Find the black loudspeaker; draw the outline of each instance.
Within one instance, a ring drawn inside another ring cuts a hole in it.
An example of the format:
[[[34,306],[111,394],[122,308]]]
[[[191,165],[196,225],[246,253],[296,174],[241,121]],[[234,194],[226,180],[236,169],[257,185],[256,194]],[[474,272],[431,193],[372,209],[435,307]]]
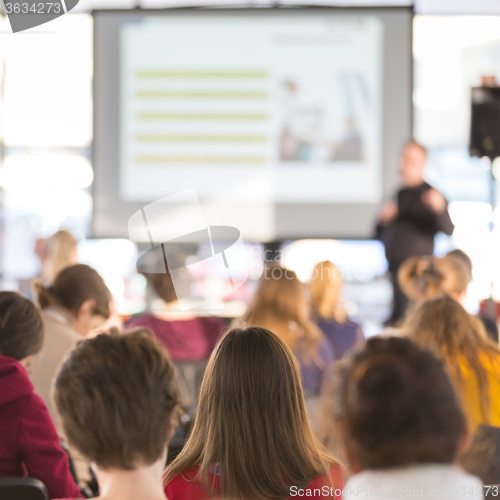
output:
[[[472,90],[471,129],[470,134],[470,152],[471,156],[482,157],[486,156],[492,159],[500,157],[500,87],[474,87]]]

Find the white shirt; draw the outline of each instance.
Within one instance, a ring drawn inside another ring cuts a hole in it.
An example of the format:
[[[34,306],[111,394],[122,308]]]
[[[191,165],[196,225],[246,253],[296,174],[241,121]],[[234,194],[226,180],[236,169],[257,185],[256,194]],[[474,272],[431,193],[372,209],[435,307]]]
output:
[[[466,473],[459,467],[453,465],[433,464],[425,464],[396,469],[372,470],[365,470],[353,476],[347,481],[343,494],[343,499],[397,499],[403,498],[415,500],[419,499],[430,500],[452,499],[461,500],[482,500],[484,496],[482,481],[476,477]]]

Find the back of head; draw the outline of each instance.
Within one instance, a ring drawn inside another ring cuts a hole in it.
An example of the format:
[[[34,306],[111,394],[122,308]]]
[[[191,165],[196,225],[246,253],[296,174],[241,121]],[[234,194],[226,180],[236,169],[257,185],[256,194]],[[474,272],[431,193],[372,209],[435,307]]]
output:
[[[303,286],[295,272],[277,265],[273,265],[264,269],[253,302],[250,307],[253,316],[261,314],[267,314],[284,318],[288,321],[296,317],[301,317],[308,314],[308,308],[304,297]]]
[[[156,295],[166,303],[170,303],[184,298],[189,295],[190,277],[185,265],[187,260],[184,253],[172,244],[167,248],[168,256],[167,269],[165,266],[165,258],[163,252],[152,252],[145,261],[148,265],[141,271],[146,277],[149,285],[153,290]],[[176,270],[176,282],[174,283],[170,270]],[[164,272],[146,272],[147,268],[157,270],[161,270]]]
[[[76,262],[76,252],[77,244],[75,239],[69,231],[65,230],[59,230],[48,239],[47,244],[47,252],[46,256],[48,261],[48,275],[46,278],[50,284],[60,271]]]
[[[469,282],[472,281],[472,272],[473,268],[471,259],[463,250],[459,249],[454,249],[446,254],[446,257],[457,259],[459,261],[464,265],[467,272],[467,278]]]
[[[404,333],[420,345],[433,351],[441,357],[455,357],[460,354],[466,355],[470,350],[476,351],[482,347],[489,348],[491,344],[488,340],[483,326],[478,319],[470,315],[459,303],[448,296],[440,296],[425,302],[409,314],[402,328]]]
[[[335,462],[323,450],[312,433],[309,423],[297,364],[291,351],[280,338],[264,328],[252,327],[245,329],[233,329],[222,339],[211,356],[201,387],[198,411],[193,431],[184,449],[168,470],[166,482],[188,468],[199,465],[201,482],[208,488],[208,473],[212,465],[221,464],[221,495],[236,499],[245,498],[265,499],[270,498],[286,498],[289,494],[291,485],[307,485],[313,477],[324,474],[330,462]]]
[[[81,306],[86,300],[93,299],[96,303],[93,314],[101,316],[107,319],[110,315],[110,311],[109,304],[111,299],[111,295],[101,276],[95,270],[88,266],[83,264],[77,264],[65,268],[58,274],[51,285],[47,288],[37,283],[38,301],[42,310],[55,305],[62,307],[75,314],[78,312]]]
[[[16,292],[4,291],[0,291],[0,355],[10,357],[19,361],[38,353],[42,347],[44,335],[44,330],[42,320],[39,312],[35,305],[29,300]]]
[[[478,318],[472,316],[456,301],[450,297],[445,296],[429,300],[421,305],[409,315],[403,326],[404,334],[448,363],[449,370],[456,387],[459,391],[464,381],[462,374],[463,362],[467,363],[476,377],[479,400],[484,422],[488,423],[490,419],[490,402],[489,381],[487,372],[481,356],[488,355],[498,358],[500,351],[497,345],[488,339],[483,325]]]
[[[131,470],[140,466],[150,465],[163,457],[175,410],[179,401],[179,394],[173,365],[166,351],[153,337],[148,329],[139,329],[121,334],[113,332],[80,342],[61,367],[55,382],[54,397],[65,433],[69,441],[88,459],[102,469],[112,469]]]
[[[277,266],[272,266],[264,269],[258,288],[250,305],[242,320],[245,325],[261,326],[269,329],[276,333],[293,351],[299,339],[308,347],[311,352],[315,354],[319,343],[322,339],[322,333],[309,319],[309,306],[305,298],[303,285],[294,271]]]
[[[425,463],[452,463],[456,456],[461,436],[465,428],[465,419],[451,383],[441,362],[428,351],[418,347],[406,338],[375,338],[367,341],[363,349],[355,352],[341,364],[338,371],[334,410],[334,416],[340,437],[343,441],[349,459],[360,469],[387,469]]]
[[[330,261],[325,261],[319,263],[314,267],[309,284],[311,303],[312,310],[321,318],[326,319],[333,319],[340,323],[344,323],[347,319],[347,315],[342,305],[340,295],[342,284],[341,274],[338,268]]]
[[[411,257],[402,264],[398,272],[398,279],[401,287],[404,293],[409,299],[417,302],[421,302],[431,298],[446,294],[456,297],[466,292],[469,281],[469,275],[465,266],[461,261],[453,257],[436,258],[432,256],[424,256],[422,257]]]

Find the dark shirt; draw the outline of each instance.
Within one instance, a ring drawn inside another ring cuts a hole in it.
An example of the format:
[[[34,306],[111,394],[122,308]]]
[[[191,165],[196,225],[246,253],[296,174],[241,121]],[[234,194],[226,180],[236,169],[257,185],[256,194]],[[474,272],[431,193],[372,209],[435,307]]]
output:
[[[447,210],[437,215],[422,199],[422,194],[432,187],[424,182],[420,186],[404,188],[399,191],[397,197],[398,215],[388,226],[377,225],[377,238],[384,243],[390,271],[396,271],[401,264],[409,257],[414,256],[432,255],[434,251],[434,236],[441,231],[449,235],[453,232],[454,227]]]
[[[488,338],[492,340],[497,344],[499,343],[499,333],[498,328],[494,320],[486,316],[481,315],[477,315],[482,322],[485,328]]]

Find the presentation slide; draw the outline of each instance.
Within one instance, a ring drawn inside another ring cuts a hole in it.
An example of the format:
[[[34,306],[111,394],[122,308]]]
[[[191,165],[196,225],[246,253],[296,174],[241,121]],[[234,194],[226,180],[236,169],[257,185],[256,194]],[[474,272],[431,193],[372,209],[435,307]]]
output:
[[[229,202],[302,203],[378,203],[382,197],[382,105],[384,24],[374,15],[341,16],[322,13],[305,16],[186,16],[182,17],[150,16],[121,22],[119,33],[120,63],[120,166],[119,187],[121,199],[131,202],[153,201],[170,193],[195,188],[200,201],[222,199]]]

